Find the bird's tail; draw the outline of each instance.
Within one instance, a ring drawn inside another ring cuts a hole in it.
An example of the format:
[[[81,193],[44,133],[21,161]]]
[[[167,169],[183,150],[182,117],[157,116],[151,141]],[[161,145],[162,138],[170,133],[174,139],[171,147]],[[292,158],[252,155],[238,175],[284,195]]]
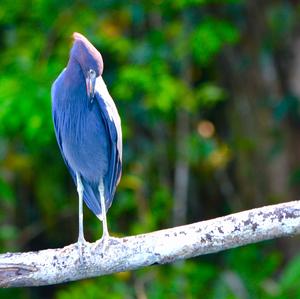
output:
[[[88,182],[86,180],[82,179],[83,188],[84,188],[83,198],[86,204],[91,211],[102,221],[103,219],[101,206],[100,201],[100,196],[97,184]],[[105,201],[106,209],[105,213],[106,213],[110,206],[111,201],[109,197],[110,196],[108,192],[105,192]]]

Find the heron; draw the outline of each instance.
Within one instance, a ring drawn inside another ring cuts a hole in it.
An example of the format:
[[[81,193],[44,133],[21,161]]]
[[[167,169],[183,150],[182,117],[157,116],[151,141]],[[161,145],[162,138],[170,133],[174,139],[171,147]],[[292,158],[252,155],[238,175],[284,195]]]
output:
[[[83,201],[92,212],[102,221],[103,229],[102,240],[106,243],[109,237],[106,214],[112,203],[116,189],[121,177],[122,165],[122,141],[121,120],[114,102],[102,77],[103,69],[103,60],[100,53],[85,36],[74,31],[73,36],[73,43],[66,68],[62,71],[54,82],[51,89],[52,105],[52,115],[57,142],[64,161],[77,188],[79,203],[79,230],[77,242],[80,254],[83,255],[81,249],[86,243],[84,236],[83,221]]]

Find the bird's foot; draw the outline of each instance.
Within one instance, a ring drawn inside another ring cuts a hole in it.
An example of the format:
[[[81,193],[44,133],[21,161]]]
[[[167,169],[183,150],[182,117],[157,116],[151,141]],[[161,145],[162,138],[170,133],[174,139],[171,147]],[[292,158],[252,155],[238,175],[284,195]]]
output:
[[[99,240],[95,242],[94,249],[98,248],[99,246],[101,249],[101,256],[104,257],[105,253],[109,246],[109,242],[111,238],[109,235],[110,234],[104,234]]]
[[[85,249],[87,246],[87,241],[83,238],[79,238],[77,242],[77,246],[79,255],[79,258],[81,265],[84,261],[84,253]]]

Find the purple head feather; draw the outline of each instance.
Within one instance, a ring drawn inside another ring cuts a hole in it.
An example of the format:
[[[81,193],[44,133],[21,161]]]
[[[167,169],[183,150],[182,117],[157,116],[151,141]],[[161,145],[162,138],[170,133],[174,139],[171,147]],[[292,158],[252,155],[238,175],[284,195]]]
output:
[[[90,69],[93,69],[96,73],[97,77],[102,75],[103,71],[103,60],[101,55],[97,49],[90,43],[88,39],[81,34],[74,31],[73,36],[74,42],[71,51],[70,55],[70,59],[74,59],[80,64],[81,68],[85,75]]]

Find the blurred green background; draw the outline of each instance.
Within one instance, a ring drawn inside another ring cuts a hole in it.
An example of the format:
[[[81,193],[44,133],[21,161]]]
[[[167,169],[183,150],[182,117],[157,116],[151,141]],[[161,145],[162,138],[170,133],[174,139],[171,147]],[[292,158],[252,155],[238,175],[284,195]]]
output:
[[[123,176],[113,204],[108,214],[109,228],[112,235],[121,236],[136,234],[212,218],[260,206],[298,199],[300,188],[300,1],[218,0],[152,0],[132,1],[114,0],[106,1],[28,0],[20,1],[0,0],[0,240],[1,252],[35,250],[65,246],[77,240],[77,199],[76,190],[60,155],[52,125],[50,92],[51,84],[67,64],[72,32],[77,31],[87,36],[101,52],[105,63],[104,78],[120,112],[124,134]],[[170,265],[160,266],[55,286],[22,289],[0,290],[0,298],[53,298],[57,299],[98,298],[214,298],[218,299],[249,298],[300,298],[300,271],[299,238],[295,237],[260,243],[212,255],[205,256]],[[101,222],[86,208],[84,214],[86,239],[93,242],[101,236]]]

